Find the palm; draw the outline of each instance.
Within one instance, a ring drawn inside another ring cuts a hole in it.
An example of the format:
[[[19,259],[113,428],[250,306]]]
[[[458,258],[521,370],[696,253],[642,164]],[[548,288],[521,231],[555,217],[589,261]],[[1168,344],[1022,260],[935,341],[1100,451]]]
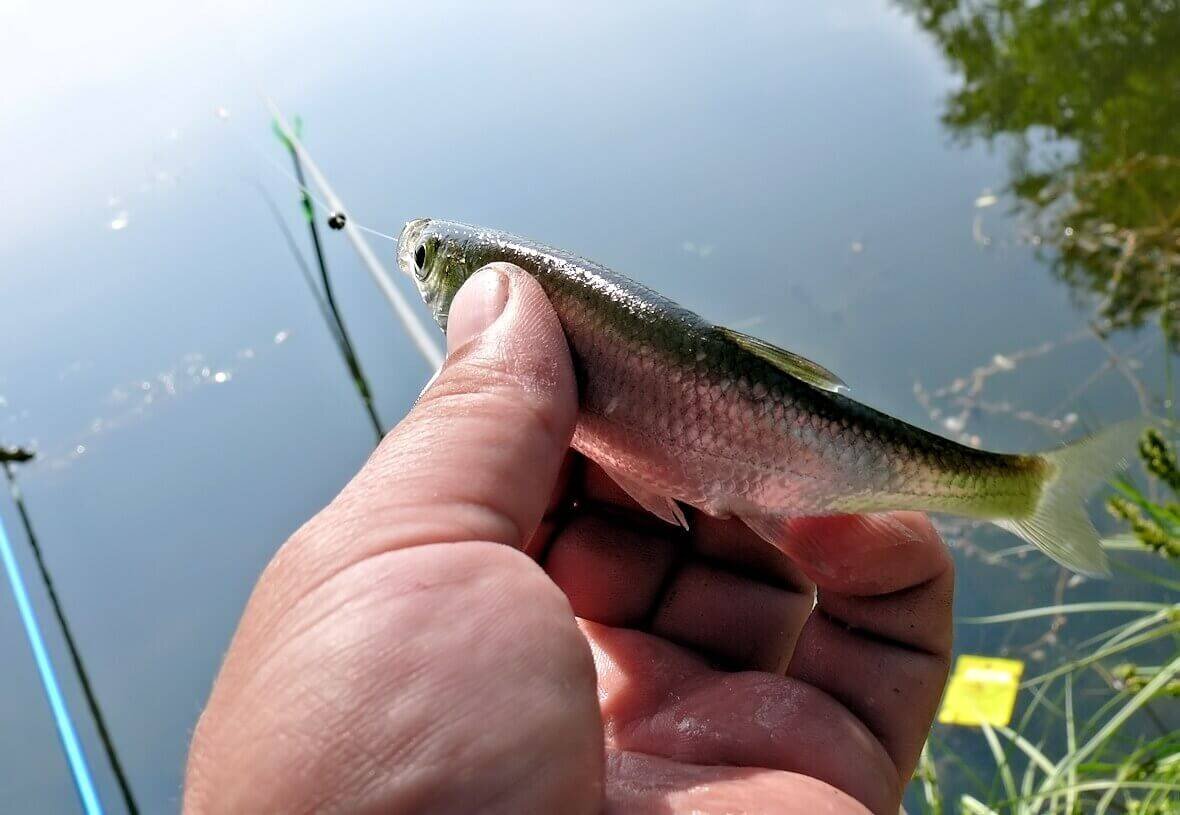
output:
[[[913,769],[945,680],[950,646],[952,563],[925,520],[915,515],[819,519],[797,523],[790,547],[794,562],[736,522],[693,515],[688,534],[643,514],[598,468],[575,458],[567,462],[557,497],[527,549],[566,593],[594,652],[608,756],[608,799],[618,811],[719,812],[757,806],[768,811],[815,812],[822,801],[835,812],[860,811],[853,798],[877,812],[896,812],[904,784]],[[815,585],[808,573],[820,583],[818,605],[812,614]]]

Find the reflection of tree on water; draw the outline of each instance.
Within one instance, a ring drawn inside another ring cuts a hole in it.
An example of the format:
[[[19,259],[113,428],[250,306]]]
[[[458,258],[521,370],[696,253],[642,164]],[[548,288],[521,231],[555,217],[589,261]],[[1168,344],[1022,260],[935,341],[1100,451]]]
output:
[[[1011,137],[1014,144],[1012,191],[1036,220],[1045,242],[1059,250],[1054,272],[1072,285],[1100,295],[1102,314],[1116,327],[1140,325],[1157,314],[1173,346],[1180,345],[1178,273],[1180,269],[1180,0],[898,0],[938,42],[965,84],[949,98],[944,122],[961,137]]]

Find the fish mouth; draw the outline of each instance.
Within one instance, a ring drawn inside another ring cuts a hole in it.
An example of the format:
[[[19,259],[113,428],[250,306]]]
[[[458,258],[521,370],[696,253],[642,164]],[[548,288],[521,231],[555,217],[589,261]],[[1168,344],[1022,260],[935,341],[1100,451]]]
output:
[[[413,259],[414,254],[418,245],[422,234],[431,219],[419,218],[407,222],[398,238],[397,249],[397,262],[402,272],[412,277],[416,277]]]

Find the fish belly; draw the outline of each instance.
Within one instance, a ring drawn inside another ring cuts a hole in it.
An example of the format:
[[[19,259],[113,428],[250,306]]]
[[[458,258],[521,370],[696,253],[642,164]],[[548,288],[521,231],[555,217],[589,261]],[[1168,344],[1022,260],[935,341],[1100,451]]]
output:
[[[754,513],[793,514],[818,514],[830,511],[833,500],[851,487],[822,448],[809,442],[809,429],[798,427],[798,418],[783,401],[764,395],[759,399],[753,384],[688,368],[663,366],[650,354],[636,353],[620,355],[582,380],[581,409],[572,445],[618,480],[641,483],[653,494],[668,496],[719,517]]]

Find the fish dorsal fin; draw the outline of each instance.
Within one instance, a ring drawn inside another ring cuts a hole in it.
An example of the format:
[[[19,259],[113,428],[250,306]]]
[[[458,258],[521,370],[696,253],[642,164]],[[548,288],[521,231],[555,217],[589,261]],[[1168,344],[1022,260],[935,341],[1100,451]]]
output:
[[[778,368],[789,375],[821,390],[837,393],[845,393],[849,391],[848,386],[837,376],[822,366],[801,356],[741,332],[721,326],[716,326],[715,330],[727,339]]]

